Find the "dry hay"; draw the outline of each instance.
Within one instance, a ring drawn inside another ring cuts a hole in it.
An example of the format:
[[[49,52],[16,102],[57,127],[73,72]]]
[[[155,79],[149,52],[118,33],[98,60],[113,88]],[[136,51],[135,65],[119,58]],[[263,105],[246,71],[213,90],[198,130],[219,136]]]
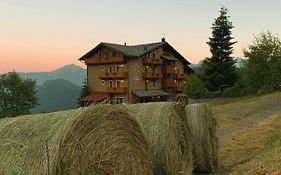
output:
[[[21,116],[13,118],[6,118],[0,120],[0,160],[1,158],[0,167],[0,175],[19,174],[34,175],[43,174],[47,174],[46,144],[46,140],[48,141],[48,145],[50,160],[52,160],[55,151],[58,147],[58,143],[60,135],[68,124],[72,122],[75,117],[77,116],[80,111],[74,110],[59,112],[34,115]]]
[[[0,174],[38,175],[39,174],[67,174],[128,174],[153,174],[152,160],[149,157],[147,144],[141,132],[139,124],[129,115],[122,109],[112,106],[101,106],[80,110],[75,110],[35,115],[21,116],[14,118],[0,119]]]
[[[190,131],[188,127],[187,120],[185,113],[184,106],[175,103],[159,102],[154,103],[145,103],[129,105],[124,106],[128,109],[133,113],[140,124],[144,134],[148,141],[149,142],[150,152],[153,157],[154,170],[154,174],[160,175],[192,174],[192,141]]]
[[[192,134],[194,139],[193,142],[193,157],[195,165],[194,173],[212,173],[217,171],[218,165],[218,143],[216,135],[216,121],[212,114],[212,113],[206,104],[192,104],[185,107],[187,119],[189,122]]]
[[[141,175],[145,174],[148,175],[153,174],[153,168],[151,159],[148,153],[148,145],[142,133],[139,125],[133,117],[128,114],[124,108],[119,105],[100,105],[96,106],[93,106],[83,112],[67,130],[60,143],[59,150],[53,168],[53,174],[67,174],[71,175],[82,174],[109,175],[126,175],[124,174]]]

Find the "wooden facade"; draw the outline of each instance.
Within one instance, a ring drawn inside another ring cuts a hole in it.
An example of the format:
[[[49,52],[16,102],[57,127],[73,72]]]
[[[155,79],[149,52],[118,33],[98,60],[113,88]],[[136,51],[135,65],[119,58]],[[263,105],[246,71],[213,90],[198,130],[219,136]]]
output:
[[[158,43],[147,44],[130,46],[106,43],[101,43],[82,57],[79,60],[84,62],[87,66],[87,76],[88,84],[90,88],[91,94],[98,93],[103,93],[110,96],[111,103],[133,103],[145,101],[164,100],[168,100],[175,96],[178,93],[182,93],[188,74],[192,71],[188,66],[189,62],[183,57],[166,42],[163,41]]]

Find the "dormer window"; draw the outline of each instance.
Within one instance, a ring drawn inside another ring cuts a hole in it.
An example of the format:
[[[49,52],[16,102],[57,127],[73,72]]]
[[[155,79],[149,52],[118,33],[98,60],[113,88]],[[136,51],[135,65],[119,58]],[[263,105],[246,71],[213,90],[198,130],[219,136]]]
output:
[[[152,58],[156,58],[157,57],[157,53],[156,52],[152,52]]]

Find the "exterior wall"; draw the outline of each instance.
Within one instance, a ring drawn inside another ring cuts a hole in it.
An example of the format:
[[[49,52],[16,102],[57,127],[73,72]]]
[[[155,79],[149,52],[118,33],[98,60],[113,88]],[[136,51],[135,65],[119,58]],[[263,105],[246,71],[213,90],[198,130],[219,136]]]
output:
[[[142,62],[142,59],[140,58],[128,58],[127,62],[128,78],[128,89],[129,95],[128,93],[129,99],[129,103],[131,103],[135,100],[134,99],[132,92],[134,90],[143,90],[146,88],[145,83],[145,82],[143,79],[142,74],[145,70],[145,68]]]
[[[87,66],[88,72],[88,84],[90,88],[90,91],[93,92],[104,92],[105,90],[105,86],[103,85],[101,85],[102,80],[98,78],[98,74],[101,69],[101,66],[99,65],[89,65]]]

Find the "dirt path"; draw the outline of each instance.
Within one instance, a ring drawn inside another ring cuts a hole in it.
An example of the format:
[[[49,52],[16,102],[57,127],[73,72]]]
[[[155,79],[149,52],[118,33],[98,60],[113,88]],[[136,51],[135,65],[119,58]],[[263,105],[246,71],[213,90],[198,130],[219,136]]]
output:
[[[241,130],[254,127],[259,123],[264,120],[273,115],[277,114],[281,114],[281,93],[276,93],[265,96],[247,99],[243,99],[239,101],[232,103],[223,103],[223,101],[219,102],[219,105],[215,104],[218,102],[211,102],[210,104],[216,117],[218,121],[217,136],[218,134],[219,139],[223,139],[229,135]]]
[[[240,166],[248,163],[259,153],[264,149],[264,144],[267,137],[273,133],[276,129],[280,129],[281,123],[281,93],[275,93],[269,95],[258,97],[227,100],[228,99],[209,102],[210,105],[218,122],[217,134],[219,139],[219,156],[221,167],[220,174],[226,174],[231,172]],[[277,122],[268,122],[274,119]]]

